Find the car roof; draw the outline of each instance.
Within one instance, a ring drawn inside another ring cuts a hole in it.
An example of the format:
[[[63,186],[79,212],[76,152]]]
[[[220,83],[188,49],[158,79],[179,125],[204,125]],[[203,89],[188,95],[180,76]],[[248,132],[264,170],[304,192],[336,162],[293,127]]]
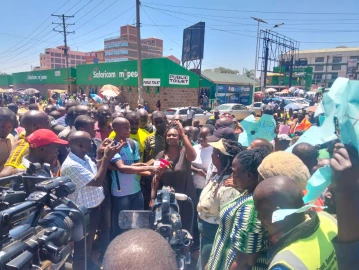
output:
[[[177,110],[186,109],[190,107],[188,106],[186,107],[176,107],[168,108],[165,110]],[[193,110],[193,108],[200,109],[199,107],[191,107]]]
[[[245,106],[243,104],[237,103],[224,103],[226,104],[221,104],[218,106],[225,105],[241,105]]]

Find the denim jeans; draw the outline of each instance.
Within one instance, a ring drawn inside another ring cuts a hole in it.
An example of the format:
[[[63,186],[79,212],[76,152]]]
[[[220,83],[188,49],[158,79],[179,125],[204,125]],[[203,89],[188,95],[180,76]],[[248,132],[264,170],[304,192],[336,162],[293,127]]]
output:
[[[112,238],[114,238],[118,235],[124,231],[119,227],[118,222],[118,218],[120,211],[125,210],[144,210],[144,200],[143,195],[141,191],[137,192],[137,193],[121,197],[113,196],[112,211]]]

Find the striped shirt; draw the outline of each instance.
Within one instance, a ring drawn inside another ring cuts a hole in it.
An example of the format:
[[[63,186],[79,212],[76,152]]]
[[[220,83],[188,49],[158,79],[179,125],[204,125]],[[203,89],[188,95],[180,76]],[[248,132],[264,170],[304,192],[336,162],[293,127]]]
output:
[[[266,244],[264,240],[264,230],[259,219],[257,217],[257,212],[254,206],[253,193],[243,192],[235,199],[229,202],[221,209],[220,214],[221,219],[208,263],[207,269],[215,270],[213,269],[223,270],[230,269],[231,265],[235,259],[236,251],[243,253],[251,254],[261,252],[259,257],[255,265],[252,269],[267,269],[266,256],[264,251]]]

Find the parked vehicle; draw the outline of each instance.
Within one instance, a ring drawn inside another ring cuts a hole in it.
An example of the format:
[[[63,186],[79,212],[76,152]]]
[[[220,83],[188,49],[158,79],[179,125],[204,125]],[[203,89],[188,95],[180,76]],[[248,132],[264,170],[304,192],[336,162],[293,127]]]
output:
[[[164,112],[167,118],[167,119],[171,121],[173,119],[174,115],[180,115],[184,121],[187,120],[187,113],[188,107],[177,107],[175,108],[170,108],[165,110],[165,112]],[[193,109],[195,112],[194,120],[195,119],[196,119],[200,121],[200,126],[203,126],[206,122],[213,114],[212,114],[197,107],[192,107],[192,111]]]
[[[262,102],[256,102],[251,105],[247,106],[248,109],[254,109],[256,116],[261,116],[261,112],[264,105]]]
[[[242,120],[251,114],[255,115],[256,113],[254,109],[248,109],[245,105],[234,103],[227,103],[219,106],[216,108],[219,110],[220,114],[227,113],[234,115],[237,120]]]

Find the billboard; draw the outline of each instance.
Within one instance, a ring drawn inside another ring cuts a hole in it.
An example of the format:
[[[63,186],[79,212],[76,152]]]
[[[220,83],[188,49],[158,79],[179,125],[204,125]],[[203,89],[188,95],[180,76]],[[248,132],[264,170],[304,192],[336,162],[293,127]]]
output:
[[[184,30],[183,35],[182,58],[182,63],[187,61],[203,59],[204,47],[205,24],[205,22],[200,22],[185,29]]]

